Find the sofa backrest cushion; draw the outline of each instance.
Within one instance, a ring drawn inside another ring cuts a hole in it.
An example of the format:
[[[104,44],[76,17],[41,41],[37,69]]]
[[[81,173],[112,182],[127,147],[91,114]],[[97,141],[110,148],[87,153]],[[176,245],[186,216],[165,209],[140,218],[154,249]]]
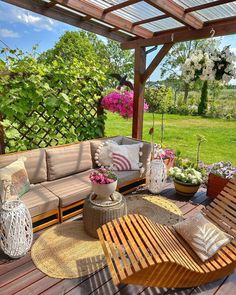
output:
[[[17,160],[17,159],[22,157],[26,157],[25,166],[28,176],[29,180],[31,184],[34,184],[46,181],[47,179],[47,170],[46,157],[46,153],[44,149],[37,149],[33,150],[27,151],[22,152],[5,154],[4,155],[0,155],[0,168],[2,168],[12,163]]]
[[[48,180],[53,180],[78,173],[92,168],[91,150],[89,141],[79,143],[60,147],[48,148],[46,150],[47,158],[48,176]]]
[[[97,168],[98,166],[95,161],[94,156],[95,158],[95,154],[97,150],[97,149],[101,143],[105,142],[110,139],[113,141],[118,142],[116,143],[121,144],[122,142],[122,138],[124,137],[120,136],[117,136],[115,137],[100,138],[96,139],[90,140],[91,148],[91,153],[93,165],[94,168]]]

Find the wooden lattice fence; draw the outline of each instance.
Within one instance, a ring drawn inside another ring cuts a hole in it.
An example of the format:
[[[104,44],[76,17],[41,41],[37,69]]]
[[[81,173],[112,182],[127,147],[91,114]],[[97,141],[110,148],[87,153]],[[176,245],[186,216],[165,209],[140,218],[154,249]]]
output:
[[[76,106],[71,110],[74,114],[68,113],[61,118],[57,115],[61,111],[59,106],[52,111],[49,112],[46,106],[42,102],[37,109],[31,111],[27,114],[25,114],[27,118],[32,118],[31,122],[26,124],[24,120],[18,117],[14,116],[14,121],[11,121],[8,125],[4,127],[0,124],[0,154],[11,151],[12,152],[22,150],[47,147],[82,140],[100,137],[104,136],[104,121],[103,110],[100,106],[100,102],[95,100],[79,106],[78,107],[79,111],[76,110]],[[7,119],[4,114],[0,114],[0,121]],[[76,111],[79,116],[74,116]],[[13,134],[13,136],[9,135],[7,134]]]

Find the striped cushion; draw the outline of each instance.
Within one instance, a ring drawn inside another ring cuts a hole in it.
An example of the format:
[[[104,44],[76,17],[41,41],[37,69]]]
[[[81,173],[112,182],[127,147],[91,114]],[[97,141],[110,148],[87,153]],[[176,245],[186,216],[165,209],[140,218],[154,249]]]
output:
[[[112,152],[113,169],[118,171],[139,170],[140,170],[140,163],[139,161],[140,149],[143,145],[139,143],[138,144],[128,145],[114,145],[110,144],[110,145]]]

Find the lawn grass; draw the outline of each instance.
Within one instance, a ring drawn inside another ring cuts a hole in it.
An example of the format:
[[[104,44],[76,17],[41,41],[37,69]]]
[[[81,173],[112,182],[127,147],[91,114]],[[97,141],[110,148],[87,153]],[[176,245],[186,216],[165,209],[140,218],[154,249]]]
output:
[[[181,151],[181,156],[196,160],[196,152],[197,146],[196,135],[201,134],[205,136],[208,142],[202,144],[201,153],[201,160],[208,164],[220,161],[232,161],[236,166],[236,121],[231,121],[220,119],[212,119],[199,117],[172,115],[167,114],[165,117],[165,131],[164,146],[172,148]],[[107,117],[105,131],[106,136],[121,135],[131,136],[132,132],[132,120],[126,120],[115,114],[107,113]],[[143,139],[150,141],[150,137],[148,132],[152,125],[152,114],[146,113],[144,116],[144,120]],[[160,143],[160,137],[161,115],[155,115],[155,136],[154,138],[156,143]]]

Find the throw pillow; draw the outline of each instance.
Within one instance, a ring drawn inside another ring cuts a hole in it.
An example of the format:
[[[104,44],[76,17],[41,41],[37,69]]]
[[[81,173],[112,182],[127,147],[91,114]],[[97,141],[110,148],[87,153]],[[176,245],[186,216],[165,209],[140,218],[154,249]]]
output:
[[[5,167],[0,169],[1,190],[1,194],[2,198],[5,194],[5,193],[3,185],[4,185],[4,181],[11,181],[15,189],[18,196],[19,197],[20,197],[24,194],[30,190],[30,183],[28,177],[27,171],[26,171],[24,163],[26,161],[26,157],[22,157]]]
[[[118,171],[133,170],[138,170],[142,167],[142,163],[140,163],[139,158],[142,153],[141,154],[142,143],[137,143],[139,144],[125,145],[111,145],[112,155],[113,169]]]
[[[111,145],[119,145],[115,141],[109,140],[105,142],[100,144],[97,149],[95,155],[94,159],[95,159],[96,164],[101,167],[102,166],[107,167],[111,167],[112,165],[112,156]]]
[[[209,221],[200,213],[195,216],[187,219],[174,225],[174,228],[186,241],[203,262],[210,258],[219,250],[233,239],[233,237],[219,229],[219,228]]]

